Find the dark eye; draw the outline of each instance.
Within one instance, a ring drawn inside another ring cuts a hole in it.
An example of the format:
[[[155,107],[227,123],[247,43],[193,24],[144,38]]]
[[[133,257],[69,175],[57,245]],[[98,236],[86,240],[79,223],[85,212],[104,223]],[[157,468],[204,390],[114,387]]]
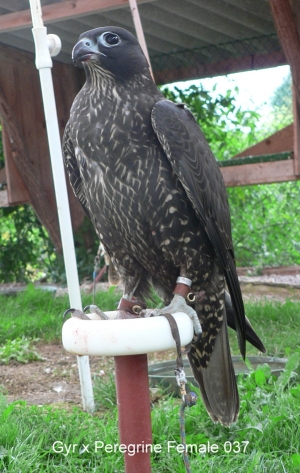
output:
[[[120,43],[120,38],[117,34],[108,32],[102,35],[101,38],[102,41],[105,46],[114,46]]]

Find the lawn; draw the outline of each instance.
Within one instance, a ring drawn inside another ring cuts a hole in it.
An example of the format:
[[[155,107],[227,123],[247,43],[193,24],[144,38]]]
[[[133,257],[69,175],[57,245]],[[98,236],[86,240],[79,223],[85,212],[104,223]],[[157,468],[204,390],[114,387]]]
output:
[[[268,350],[268,355],[287,356],[289,360],[284,372],[277,378],[272,375],[268,366],[263,365],[246,377],[240,377],[238,382],[241,401],[241,410],[238,422],[229,428],[212,423],[199,399],[195,407],[186,409],[186,431],[190,454],[192,472],[224,472],[229,473],[288,472],[300,472],[300,428],[299,423],[300,401],[300,359],[299,326],[300,303],[287,301],[283,303],[275,302],[246,304],[247,315],[263,340]],[[122,454],[105,452],[103,445],[118,444],[117,413],[114,383],[111,376],[98,379],[95,388],[95,398],[98,409],[93,415],[82,412],[80,408],[52,406],[30,406],[20,400],[9,405],[4,395],[0,395],[0,472],[40,473],[45,472],[82,472],[120,473],[124,471]],[[0,356],[4,353],[2,362],[8,362],[10,354],[16,360],[15,352],[20,353],[20,339],[24,338],[28,348],[21,353],[21,361],[34,360],[34,339],[49,341],[60,338],[62,322],[62,314],[68,306],[68,298],[56,298],[50,293],[29,289],[15,297],[1,296]],[[180,444],[179,425],[179,410],[180,400],[161,393],[152,408],[153,441],[160,451],[152,455],[152,473],[185,472],[182,456],[175,448]],[[106,310],[114,309],[119,296],[112,289],[107,293],[97,293],[96,303]],[[238,354],[235,336],[231,331],[230,336],[234,354]],[[83,304],[92,303],[92,296],[85,296]],[[258,355],[257,351],[249,347],[248,354]],[[202,453],[212,446],[212,452]]]

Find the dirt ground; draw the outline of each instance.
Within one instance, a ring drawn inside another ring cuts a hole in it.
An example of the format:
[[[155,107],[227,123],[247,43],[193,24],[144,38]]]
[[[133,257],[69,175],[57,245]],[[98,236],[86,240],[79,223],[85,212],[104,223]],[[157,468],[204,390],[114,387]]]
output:
[[[2,386],[2,391],[8,401],[25,400],[29,404],[41,405],[48,404],[66,404],[81,405],[81,396],[76,357],[66,352],[61,343],[53,343],[49,344],[37,344],[36,349],[39,354],[43,356],[44,361],[37,361],[27,364],[28,365],[15,362],[8,365],[0,365],[0,386]],[[93,380],[97,377],[105,376],[114,370],[114,365],[113,358],[99,357],[90,357],[90,363],[91,375]],[[168,351],[149,356],[149,362],[169,360],[176,358],[175,353]]]
[[[80,386],[78,376],[76,357],[66,352],[61,343],[39,344],[36,347],[37,352],[44,358],[44,361],[37,361],[26,364],[16,362],[0,366],[0,383],[3,387],[3,392],[9,402],[17,400],[25,400],[30,404],[42,405],[47,404],[66,403],[81,404],[81,399]],[[90,358],[91,376],[104,374],[105,371],[113,369],[113,364],[112,360],[94,357]]]
[[[81,405],[81,396],[76,357],[66,352],[61,343],[52,343],[50,344],[39,344],[35,347],[44,360],[27,364],[23,364],[15,362],[8,365],[0,365],[0,386],[8,401],[24,400],[31,404],[41,405],[48,404],[66,404]],[[265,275],[258,277],[240,276],[242,290],[245,300],[261,298],[280,300],[291,298],[295,300],[300,300],[300,271],[295,274]],[[91,357],[90,362],[92,380],[97,376],[103,376],[114,369],[113,358]],[[150,362],[176,358],[171,351],[153,355],[149,358]]]

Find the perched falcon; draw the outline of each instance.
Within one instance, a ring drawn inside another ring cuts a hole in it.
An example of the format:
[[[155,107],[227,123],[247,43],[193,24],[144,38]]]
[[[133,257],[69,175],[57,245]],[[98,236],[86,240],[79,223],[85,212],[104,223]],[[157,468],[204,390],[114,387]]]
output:
[[[226,425],[236,421],[239,410],[239,400],[228,340],[225,303],[225,288],[227,284],[226,305],[231,326],[236,329],[241,353],[244,357],[246,337],[260,349],[265,349],[246,319],[234,258],[227,194],[220,170],[203,134],[189,110],[164,98],[152,79],[147,61],[136,38],[123,28],[107,26],[82,33],[73,50],[73,62],[82,62],[87,80],[74,101],[64,135],[63,144],[64,160],[73,190],[93,224],[100,240],[114,264],[124,285],[123,301],[134,304],[136,300],[144,301],[152,285],[167,305],[165,311],[174,312],[184,309],[194,320],[196,331],[188,356],[195,378],[199,384],[206,408],[212,419]],[[186,297],[191,291],[195,296],[187,301]]]

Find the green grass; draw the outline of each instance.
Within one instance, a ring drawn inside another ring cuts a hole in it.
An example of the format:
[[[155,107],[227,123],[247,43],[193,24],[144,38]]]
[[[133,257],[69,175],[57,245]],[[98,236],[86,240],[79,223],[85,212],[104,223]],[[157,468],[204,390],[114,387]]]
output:
[[[204,471],[208,473],[263,473],[299,472],[300,460],[299,450],[300,440],[299,412],[300,396],[299,373],[300,351],[293,354],[284,373],[277,379],[272,376],[268,368],[262,366],[245,378],[238,379],[241,398],[241,411],[239,421],[229,428],[212,423],[207,414],[200,399],[194,407],[186,409],[186,421],[187,445],[195,444],[207,446],[208,442],[217,446],[217,452],[203,454],[196,452],[190,454],[192,472]],[[0,398],[0,473],[18,472],[31,473],[74,472],[78,473],[99,472],[108,473],[124,471],[122,454],[117,450],[115,454],[105,452],[103,448],[96,451],[95,447],[102,441],[105,445],[118,444],[117,415],[116,402],[107,404],[99,395],[114,400],[114,384],[103,380],[101,390],[96,393],[96,402],[101,403],[102,411],[91,416],[74,407],[71,411],[52,407],[27,406],[23,401],[7,405],[4,398]],[[180,443],[178,414],[180,400],[164,396],[152,409],[153,442],[156,446],[160,446],[161,452],[152,455],[152,473],[185,473],[181,454],[167,444],[177,447]],[[83,445],[89,445],[88,451],[84,451]],[[72,447],[68,454],[66,449]]]
[[[15,338],[25,336],[31,338],[39,338],[44,341],[56,340],[61,338],[61,330],[63,322],[63,314],[66,309],[70,307],[68,296],[56,297],[52,293],[43,290],[35,289],[33,285],[29,285],[27,289],[15,296],[0,296],[1,312],[0,339],[0,344],[4,343],[8,340],[14,340]],[[115,310],[120,296],[112,287],[108,292],[97,292],[95,302],[104,310]],[[84,306],[93,302],[93,294],[82,295],[82,302]]]
[[[284,303],[276,301],[261,301],[245,304],[246,314],[250,320],[253,327],[263,342],[267,350],[266,356],[286,356],[300,346],[300,339],[299,335],[300,327],[300,302],[294,302],[287,299]],[[234,354],[239,354],[236,335],[235,331],[229,330],[230,344]],[[247,355],[259,355],[260,352],[247,343]]]
[[[300,353],[297,352],[284,375],[277,380],[271,376],[270,372],[264,368],[259,368],[249,376],[239,380],[239,388],[241,400],[241,410],[238,422],[229,428],[213,424],[206,413],[201,401],[187,411],[186,420],[187,444],[206,445],[210,442],[216,445],[218,449],[217,453],[196,453],[190,454],[192,472],[204,471],[214,473],[222,472],[245,473],[299,471],[299,452],[300,430],[298,418],[300,404],[299,399],[300,387],[293,375],[300,362]],[[153,419],[154,441],[158,443],[167,444],[168,440],[174,440],[179,444],[178,425],[178,409],[170,399],[153,411]],[[169,455],[164,455],[164,460],[155,467],[154,471],[163,473],[175,471],[180,473],[184,473],[181,456],[173,450]]]
[[[196,452],[190,454],[192,472],[221,473],[295,473],[300,471],[300,425],[299,421],[300,403],[300,368],[299,325],[300,303],[288,301],[284,303],[274,302],[246,304],[246,312],[256,330],[263,340],[268,350],[268,355],[288,356],[289,360],[285,370],[278,379],[273,377],[268,366],[263,365],[246,377],[238,379],[241,402],[241,410],[238,422],[229,428],[211,423],[200,398],[194,407],[186,409],[186,425],[187,443],[207,446],[209,441],[217,446],[218,452],[203,454]],[[118,451],[113,454],[100,450],[95,452],[95,441],[102,441],[107,445],[118,444],[117,412],[114,381],[112,376],[97,378],[95,385],[95,400],[98,410],[93,416],[77,408],[28,406],[24,401],[7,404],[5,397],[0,395],[0,473],[83,472],[120,473],[124,471],[122,454]],[[38,337],[46,341],[60,338],[63,312],[69,306],[68,297],[56,298],[50,293],[34,290],[32,286],[16,297],[1,297],[2,311],[1,315],[0,344],[24,336],[30,338]],[[174,441],[174,445],[180,444],[179,425],[179,400],[163,395],[152,409],[153,444],[161,446],[161,452],[152,454],[152,473],[185,473],[182,456],[174,447],[168,449],[168,442]],[[96,303],[105,310],[113,310],[119,297],[112,288],[108,293],[97,293]],[[53,443],[58,441],[57,451],[62,444],[77,445],[68,455],[54,451]],[[238,354],[235,334],[230,330],[230,337],[233,343],[233,353]],[[84,296],[84,304],[92,303],[92,295]],[[256,350],[248,346],[248,354],[257,354]],[[90,445],[89,452],[84,452],[83,444]]]

